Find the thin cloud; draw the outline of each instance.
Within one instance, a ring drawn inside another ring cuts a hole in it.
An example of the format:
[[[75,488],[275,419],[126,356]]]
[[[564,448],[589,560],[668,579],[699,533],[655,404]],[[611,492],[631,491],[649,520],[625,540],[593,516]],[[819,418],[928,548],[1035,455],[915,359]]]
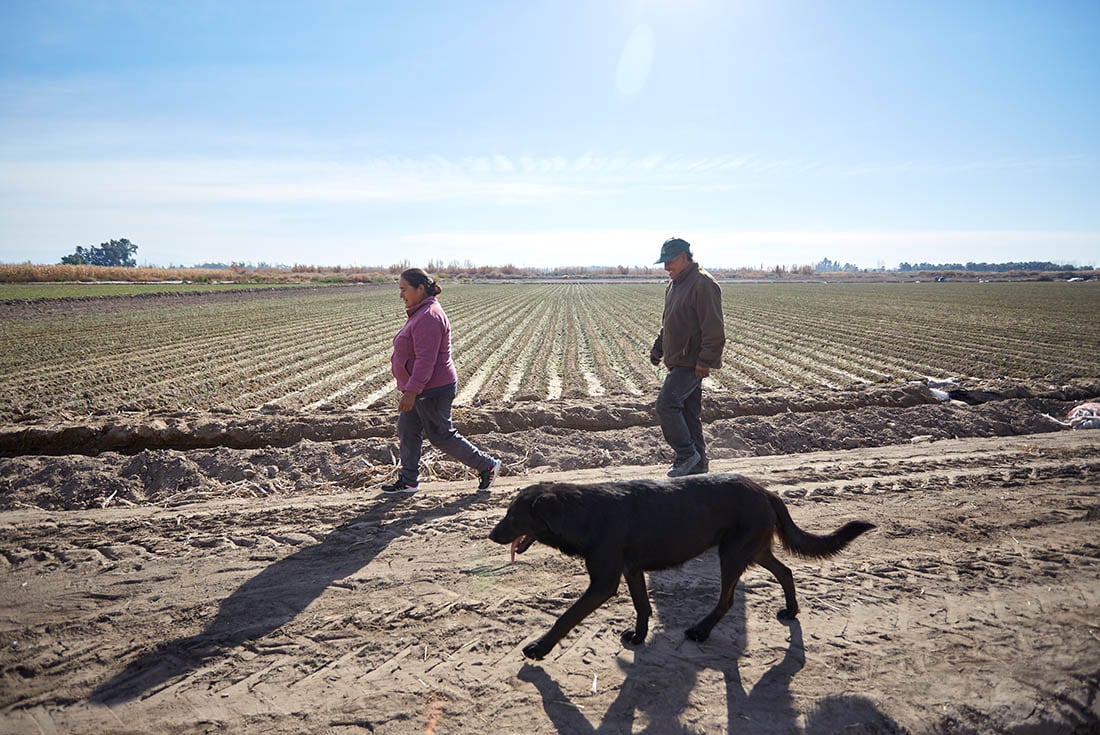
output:
[[[92,204],[124,199],[131,203],[257,202],[408,203],[449,200],[500,203],[552,202],[570,198],[616,196],[630,190],[675,188],[702,191],[721,190],[731,185],[721,177],[742,167],[744,159],[701,159],[679,160],[586,154],[570,160],[561,156],[523,156],[514,158],[498,154],[450,159],[437,155],[421,157],[384,156],[357,162],[326,162],[288,158],[282,160],[215,158],[169,160],[150,158],[68,161],[9,161],[0,175],[0,188],[10,196],[23,199],[45,199]]]
[[[322,161],[292,157],[280,159],[223,158],[170,159],[144,158],[95,161],[43,161],[9,160],[0,170],[0,192],[11,199],[68,202],[93,205],[124,200],[132,204],[218,202],[370,204],[460,201],[490,204],[527,204],[655,192],[711,193],[735,190],[755,182],[753,178],[782,171],[845,176],[871,176],[902,170],[930,172],[965,171],[976,167],[1032,169],[1089,165],[1087,160],[1075,156],[947,164],[911,163],[836,168],[812,161],[786,162],[746,156],[684,158],[608,156],[587,153],[576,157],[491,154],[458,158],[430,155],[421,157],[385,156],[356,161]]]
[[[843,176],[875,176],[905,174],[950,174],[983,172],[1065,170],[1094,167],[1100,164],[1099,158],[1081,155],[1062,155],[1055,156],[954,161],[931,161],[927,160],[869,163],[832,166],[828,169]]]

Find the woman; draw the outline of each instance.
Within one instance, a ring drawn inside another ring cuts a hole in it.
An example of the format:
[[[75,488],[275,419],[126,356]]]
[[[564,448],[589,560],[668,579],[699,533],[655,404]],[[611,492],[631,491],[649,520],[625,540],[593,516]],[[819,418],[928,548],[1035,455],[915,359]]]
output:
[[[436,297],[443,290],[434,279],[421,269],[409,269],[400,274],[399,291],[406,308],[407,322],[394,338],[391,368],[400,392],[398,427],[401,468],[396,481],[381,488],[386,492],[415,492],[418,488],[418,478],[423,436],[444,453],[479,472],[479,490],[489,489],[499,471],[500,462],[475,447],[452,427],[451,406],[456,394],[457,373],[451,357],[450,324]]]

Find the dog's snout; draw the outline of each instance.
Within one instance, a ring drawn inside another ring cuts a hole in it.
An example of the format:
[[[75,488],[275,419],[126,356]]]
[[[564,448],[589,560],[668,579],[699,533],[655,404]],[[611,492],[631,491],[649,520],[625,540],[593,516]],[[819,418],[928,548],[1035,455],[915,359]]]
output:
[[[488,538],[494,542],[502,544],[506,543],[510,543],[512,539],[507,530],[505,520],[502,520],[497,524],[489,534]]]

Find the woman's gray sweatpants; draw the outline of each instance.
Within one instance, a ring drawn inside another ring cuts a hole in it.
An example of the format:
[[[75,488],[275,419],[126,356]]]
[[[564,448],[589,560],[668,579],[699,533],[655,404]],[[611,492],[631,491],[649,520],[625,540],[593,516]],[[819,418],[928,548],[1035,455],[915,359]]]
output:
[[[400,448],[400,479],[410,485],[417,485],[423,438],[427,437],[431,444],[452,458],[480,472],[491,469],[494,461],[492,457],[478,449],[454,429],[451,418],[451,407],[456,394],[456,385],[451,384],[425,390],[417,396],[412,410],[399,413],[397,425]]]

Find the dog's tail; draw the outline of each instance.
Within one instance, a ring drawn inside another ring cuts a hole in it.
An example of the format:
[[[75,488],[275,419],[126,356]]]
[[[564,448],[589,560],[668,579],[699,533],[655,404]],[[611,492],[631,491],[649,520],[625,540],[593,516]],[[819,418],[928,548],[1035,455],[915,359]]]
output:
[[[819,535],[804,531],[795,524],[783,500],[775,493],[768,493],[768,497],[775,511],[777,518],[777,534],[785,548],[796,555],[807,558],[822,558],[834,555],[841,551],[853,540],[863,533],[874,528],[874,524],[863,521],[851,521],[829,535]]]

